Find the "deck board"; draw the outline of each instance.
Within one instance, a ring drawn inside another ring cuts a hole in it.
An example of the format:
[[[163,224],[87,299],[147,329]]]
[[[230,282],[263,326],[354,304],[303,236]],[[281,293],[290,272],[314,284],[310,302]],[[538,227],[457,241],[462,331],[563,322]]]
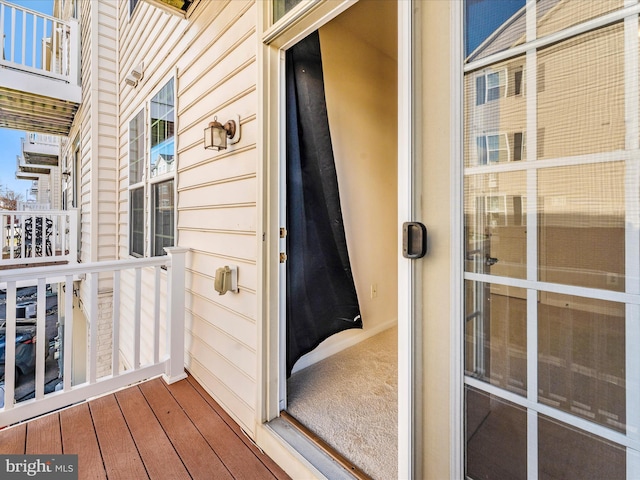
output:
[[[198,382],[190,375],[186,381],[193,387],[227,425],[231,428],[250,451],[268,468],[272,475],[278,479],[288,479],[289,477],[284,470],[256,446],[244,433],[241,428],[220,405],[218,405]]]
[[[4,454],[25,454],[26,442],[26,424],[21,424],[1,432],[0,451]]]
[[[78,469],[81,479],[167,479],[191,478],[198,479],[228,479],[285,480],[290,478],[282,469],[251,442],[233,420],[190,375],[187,379],[168,385],[160,379],[155,379],[0,431],[0,454],[53,454],[57,453],[78,454]]]
[[[78,466],[79,478],[95,480],[106,479],[105,471],[88,404],[84,403],[72,408],[66,409],[60,412],[60,422],[62,437],[63,454],[78,454]]]
[[[135,387],[118,392],[114,394],[124,415],[127,424],[149,476],[152,480],[169,478],[177,480],[188,480],[189,476],[179,457],[139,388]]]
[[[251,473],[256,469],[261,462],[255,455],[246,455],[246,445],[220,416],[211,414],[211,407],[189,383],[185,382],[169,386],[171,392],[180,403],[185,412],[203,435],[207,442],[215,448],[217,454],[235,478],[250,478]]]
[[[114,395],[110,395],[90,401],[89,405],[97,437],[100,446],[107,477],[111,479],[116,478],[126,480],[133,478],[140,479],[148,478],[147,474],[132,437]]]
[[[229,479],[233,478],[223,463],[193,424],[191,420],[185,413],[183,409],[169,392],[162,380],[156,379],[141,385],[141,390],[156,413],[159,420],[190,473],[194,479]],[[203,412],[205,416],[211,412]]]
[[[27,431],[26,454],[44,453],[51,454],[62,454],[62,441],[60,428],[59,417],[57,413],[34,419],[27,424]]]

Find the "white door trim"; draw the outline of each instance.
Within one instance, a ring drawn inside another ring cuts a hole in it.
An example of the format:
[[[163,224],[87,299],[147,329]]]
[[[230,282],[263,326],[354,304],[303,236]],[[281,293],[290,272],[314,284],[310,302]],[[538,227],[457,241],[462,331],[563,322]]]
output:
[[[266,204],[259,211],[259,225],[264,227],[264,243],[260,256],[265,265],[261,272],[261,284],[267,294],[259,299],[261,349],[264,366],[259,368],[260,384],[257,401],[261,421],[270,421],[278,416],[284,390],[282,386],[286,381],[280,368],[285,352],[275,331],[282,328],[282,319],[285,313],[280,303],[282,286],[279,280],[280,265],[278,259],[280,216],[279,206],[284,194],[281,187],[280,163],[284,157],[282,96],[283,92],[282,59],[284,50],[341,13],[356,2],[350,0],[323,3],[295,20],[295,24],[283,29],[281,36],[262,37],[260,58],[265,62],[259,73],[263,135],[261,175],[263,188],[261,192]],[[414,427],[416,383],[414,377],[415,354],[412,318],[414,314],[413,277],[413,264],[398,252],[399,274],[398,322],[399,338],[398,400],[399,478],[411,478],[414,473],[414,462],[421,457],[416,450]],[[401,247],[401,223],[412,218],[414,189],[411,180],[414,157],[413,153],[412,62],[413,29],[412,2],[398,1],[399,55],[398,75],[399,87],[399,119],[400,131],[398,156],[399,218],[398,233]],[[269,2],[265,2],[261,9],[268,8]],[[260,17],[264,22],[265,15],[262,11]]]
[[[399,248],[398,255],[398,448],[398,478],[414,478],[416,471],[415,433],[416,393],[415,383],[416,368],[414,343],[416,310],[415,305],[414,262],[403,257]],[[414,198],[416,190],[413,179],[415,151],[414,120],[414,48],[414,3],[401,1],[398,5],[398,245],[402,246],[402,222],[415,220]]]
[[[463,172],[462,168],[463,148],[463,68],[464,54],[463,25],[464,13],[463,2],[451,2],[450,76],[451,94],[450,142],[451,208],[451,270],[452,274],[451,303],[451,370],[452,374],[450,395],[451,401],[450,428],[450,439],[451,445],[450,466],[451,478],[464,478],[464,346],[463,341],[464,337],[463,324],[464,313],[463,254],[464,250],[463,233]]]

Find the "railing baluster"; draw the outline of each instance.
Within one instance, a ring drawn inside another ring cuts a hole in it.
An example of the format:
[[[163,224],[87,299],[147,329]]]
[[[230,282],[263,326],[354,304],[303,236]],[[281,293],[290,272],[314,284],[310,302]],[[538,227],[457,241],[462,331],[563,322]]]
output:
[[[155,274],[154,283],[155,287],[154,304],[154,344],[153,342],[154,350],[154,363],[159,363],[159,350],[160,328],[160,293],[161,279],[160,275],[161,269],[158,265],[155,268]]]
[[[22,53],[21,59],[22,65],[28,66],[26,59],[26,37],[27,39],[26,30],[26,21],[27,13],[24,11],[22,11],[22,34],[21,43],[22,48],[21,55]]]
[[[11,12],[11,41],[10,46],[11,44],[10,51],[11,55],[10,60],[11,62],[15,63],[15,25],[16,9],[12,7]]]
[[[45,370],[45,348],[48,348],[48,340],[46,337],[46,285],[44,277],[39,277],[37,287],[37,312],[36,335],[36,357],[35,380],[35,398],[40,401],[44,396]]]
[[[8,243],[9,241],[9,248],[10,254],[9,258],[11,259],[15,258],[16,254],[16,247],[19,247],[21,242],[16,242],[17,236],[17,217],[14,213],[9,215],[10,221],[9,227],[10,233],[9,238]],[[15,244],[18,243],[18,245]]]
[[[37,36],[37,24],[38,16],[34,14],[33,15],[33,26],[32,31],[33,29],[32,36],[32,65],[35,69],[37,66],[36,47],[37,39],[36,34]]]
[[[74,287],[72,275],[65,275],[65,302],[64,325],[64,337],[58,340],[62,342],[63,356],[63,386],[65,392],[71,389],[72,372],[73,366],[72,362],[73,334],[73,305]]]
[[[135,268],[135,288],[134,311],[134,332],[133,355],[133,367],[135,371],[140,368],[140,346],[141,314],[141,268]]]
[[[89,383],[93,385],[96,381],[97,371],[98,330],[98,308],[97,304],[98,298],[98,291],[99,273],[93,272],[89,276],[90,286],[90,303],[89,324],[90,330],[89,337],[89,352],[88,356],[89,364],[88,368],[89,374]]]
[[[51,221],[52,225],[51,233],[50,238],[46,233],[46,227],[45,230],[45,235],[44,239],[45,247],[45,251],[47,248],[47,246],[50,246],[51,250],[48,254],[49,256],[54,257],[56,256],[56,242],[58,229],[57,226],[58,223],[56,219],[50,217],[46,217]]]
[[[20,228],[21,242],[20,247],[21,253],[20,258],[26,258],[26,236],[25,223],[25,219],[24,215],[20,215]]]
[[[51,47],[52,51],[51,58],[52,67],[52,71],[56,73],[62,73],[58,66],[57,59],[58,61],[57,43],[58,45],[58,27],[57,29],[58,22],[53,20],[52,25]]]
[[[58,227],[59,236],[54,249],[59,249],[62,257],[66,256],[66,241],[68,233],[68,215],[66,212],[63,216],[58,218],[58,222],[59,228]]]
[[[113,303],[112,314],[113,312],[112,321],[113,328],[112,335],[112,375],[115,376],[119,375],[120,333],[120,270],[116,270],[114,273],[113,284]]]
[[[5,37],[4,26],[5,10],[5,6],[4,4],[0,4],[0,38],[2,41],[2,46],[1,44],[2,50],[2,59],[6,59],[5,46]]]

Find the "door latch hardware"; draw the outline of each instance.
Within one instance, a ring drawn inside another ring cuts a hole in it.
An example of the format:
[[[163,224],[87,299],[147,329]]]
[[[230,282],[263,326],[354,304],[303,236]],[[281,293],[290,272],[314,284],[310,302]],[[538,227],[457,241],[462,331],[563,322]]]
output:
[[[281,238],[285,238],[287,235],[287,231],[285,227],[280,227],[279,232],[280,239]]]
[[[279,256],[280,260],[280,263],[285,263],[286,259],[287,261],[287,257],[286,253],[282,252],[280,252]]]
[[[415,259],[424,257],[427,251],[427,230],[425,225],[419,222],[405,222],[403,225],[403,256],[406,258]]]
[[[489,267],[490,267],[496,264],[499,260],[498,258],[492,257],[488,254],[486,254],[485,259],[485,265]]]

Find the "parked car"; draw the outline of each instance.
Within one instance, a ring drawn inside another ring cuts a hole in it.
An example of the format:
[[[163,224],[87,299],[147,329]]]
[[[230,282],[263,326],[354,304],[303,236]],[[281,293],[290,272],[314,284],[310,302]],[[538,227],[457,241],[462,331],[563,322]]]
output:
[[[21,302],[16,305],[16,319],[25,318],[32,318],[36,317],[37,311],[37,303],[34,301],[30,301],[26,302]]]
[[[30,320],[18,320],[16,326],[15,355],[16,376],[27,374],[35,371],[36,357],[36,326],[34,321]],[[4,378],[5,368],[6,334],[6,328],[4,322],[0,328],[0,378]]]

